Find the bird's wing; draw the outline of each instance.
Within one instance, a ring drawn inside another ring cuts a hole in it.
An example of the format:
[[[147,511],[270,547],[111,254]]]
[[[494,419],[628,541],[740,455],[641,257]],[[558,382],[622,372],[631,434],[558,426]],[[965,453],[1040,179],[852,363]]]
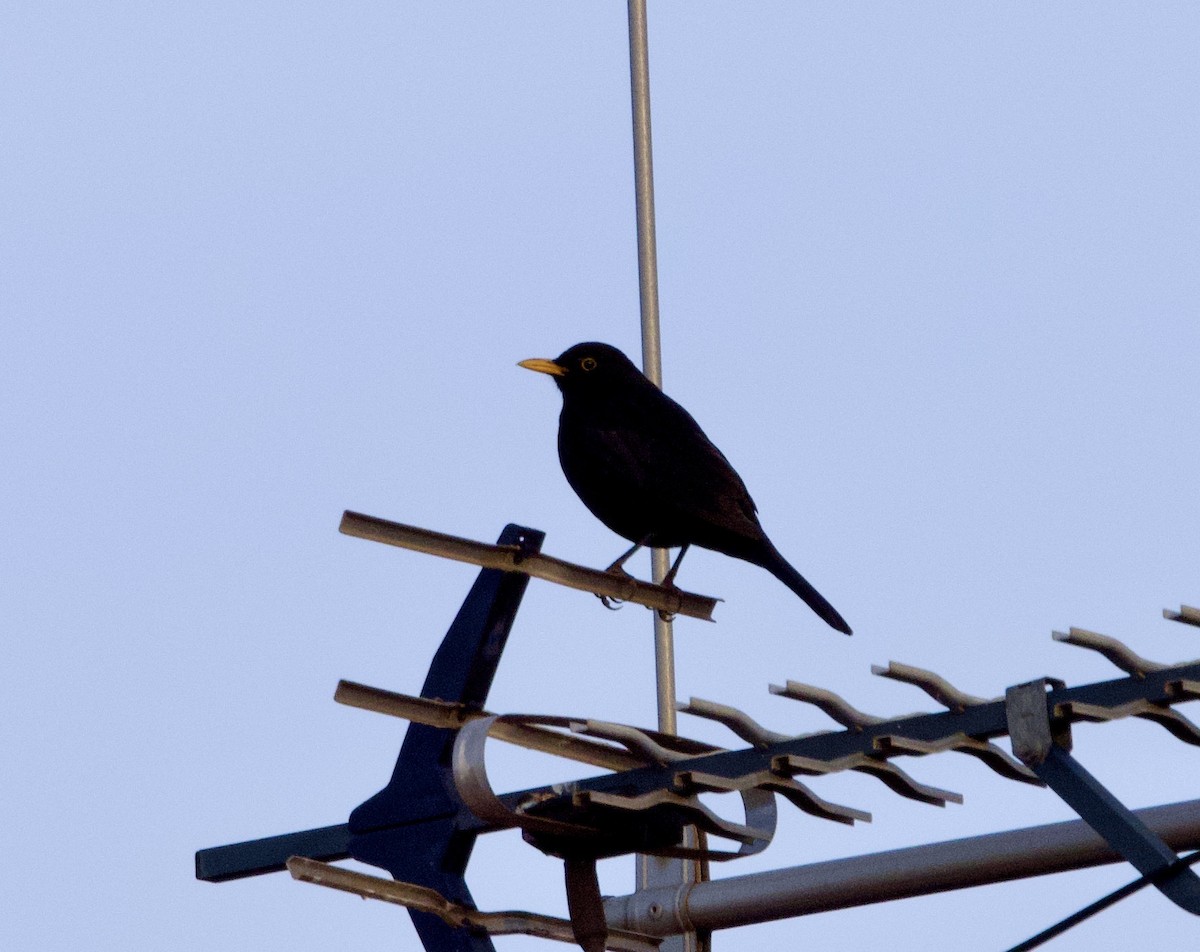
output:
[[[762,533],[756,515],[756,506],[741,478],[688,412],[663,394],[663,399],[650,406],[642,406],[643,416],[635,426],[623,426],[598,441],[608,459],[602,466],[616,483],[631,479],[631,489],[653,499],[655,505],[665,512],[675,511],[683,519],[702,522],[739,537],[759,538]]]
[[[758,537],[761,533],[756,514],[757,508],[743,481],[722,453],[693,422],[694,431],[679,434],[679,439],[668,437],[667,441],[671,446],[670,452],[663,454],[668,461],[666,466],[673,487],[674,504],[686,510],[687,514],[700,518],[735,534]]]

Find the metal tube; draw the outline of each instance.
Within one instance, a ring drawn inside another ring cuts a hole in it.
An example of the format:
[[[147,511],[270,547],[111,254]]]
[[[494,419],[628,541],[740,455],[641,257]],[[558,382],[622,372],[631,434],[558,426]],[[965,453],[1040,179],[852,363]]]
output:
[[[655,385],[662,389],[662,371],[654,203],[646,0],[628,0],[628,13],[638,261],[643,368],[644,375]],[[658,727],[662,733],[675,734],[677,729],[675,673],[672,623],[659,612],[654,612],[654,633]],[[675,889],[704,877],[703,864],[639,855],[637,867],[637,886],[643,889],[673,884]],[[697,952],[708,944],[693,933],[664,941],[660,952]],[[664,549],[653,549],[652,554],[652,580],[660,584],[669,570],[669,552]],[[684,841],[695,846],[697,834],[689,828]]]
[[[643,368],[646,377],[658,387],[662,388],[662,373],[655,229],[646,0],[628,0],[629,39],[638,261]],[[656,612],[654,619],[658,728],[665,733],[676,733],[675,684],[672,624]],[[665,577],[670,565],[667,550],[653,550],[652,555],[652,578],[657,584]]]
[[[686,929],[714,930],[1090,867],[1121,861],[1121,857],[1081,820],[1075,820],[682,886],[661,887],[605,901],[607,921],[614,927],[651,935],[670,935]],[[1200,799],[1134,811],[1136,816],[1176,851],[1200,848]]]
[[[631,87],[639,280],[644,374],[660,388],[662,381],[654,205],[652,149],[646,0],[628,0]]]
[[[454,560],[543,579],[568,587],[646,606],[656,610],[709,620],[718,600],[710,597],[647,584],[626,576],[620,576],[566,562],[538,552],[524,552],[519,545],[506,546],[483,543],[345,510],[339,529],[344,534]]]

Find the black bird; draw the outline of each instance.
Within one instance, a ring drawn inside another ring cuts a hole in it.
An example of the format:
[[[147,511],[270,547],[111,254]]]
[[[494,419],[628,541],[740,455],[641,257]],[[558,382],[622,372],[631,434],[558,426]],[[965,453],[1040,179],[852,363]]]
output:
[[[635,544],[608,569],[620,573],[624,563],[639,547],[682,548],[663,584],[671,585],[687,548],[693,544],[762,566],[782,581],[834,629],[851,635],[851,629],[829,602],[784,559],[765,534],[756,515],[756,507],[740,477],[687,411],[652,384],[622,352],[607,344],[590,342],[574,345],[554,360],[536,359],[521,361],[519,366],[551,375],[564,397],[558,432],[559,458],[567,480],[590,511],[609,528]]]

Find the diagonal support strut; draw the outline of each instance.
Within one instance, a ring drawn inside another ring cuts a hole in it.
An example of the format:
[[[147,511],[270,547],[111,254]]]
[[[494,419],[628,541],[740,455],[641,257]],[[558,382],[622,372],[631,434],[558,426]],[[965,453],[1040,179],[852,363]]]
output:
[[[1195,915],[1200,915],[1200,876],[1183,864],[1171,848],[1078,762],[1071,756],[1069,723],[1052,721],[1046,678],[1007,689],[1006,706],[1014,753],[1118,852],[1178,906]]]

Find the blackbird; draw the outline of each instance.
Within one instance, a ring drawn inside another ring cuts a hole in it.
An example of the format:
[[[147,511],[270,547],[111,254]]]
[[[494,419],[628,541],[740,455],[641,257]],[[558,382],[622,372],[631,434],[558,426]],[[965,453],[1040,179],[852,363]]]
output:
[[[559,457],[566,479],[590,511],[609,528],[635,544],[608,568],[621,573],[624,562],[642,546],[682,549],[663,583],[670,586],[688,547],[693,544],[763,566],[785,584],[830,626],[849,635],[851,628],[827,600],[784,559],[765,534],[756,515],[756,507],[739,475],[686,410],[652,384],[622,352],[607,344],[591,342],[574,345],[557,358],[524,360],[518,366],[551,375],[563,396],[558,435]]]

